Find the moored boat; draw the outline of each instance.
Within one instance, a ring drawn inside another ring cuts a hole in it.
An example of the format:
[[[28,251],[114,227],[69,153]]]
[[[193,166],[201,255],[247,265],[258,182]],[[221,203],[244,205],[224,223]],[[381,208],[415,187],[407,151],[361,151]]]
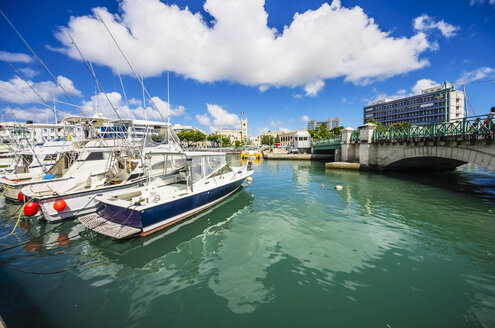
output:
[[[186,153],[187,159],[187,165],[175,173],[164,178],[156,178],[143,187],[126,190],[97,197],[97,209],[96,213],[78,218],[79,220],[90,229],[102,234],[118,239],[144,236],[177,223],[218,203],[232,194],[241,187],[242,183],[253,173],[251,165],[239,167],[232,167],[225,162],[225,154],[213,153]]]

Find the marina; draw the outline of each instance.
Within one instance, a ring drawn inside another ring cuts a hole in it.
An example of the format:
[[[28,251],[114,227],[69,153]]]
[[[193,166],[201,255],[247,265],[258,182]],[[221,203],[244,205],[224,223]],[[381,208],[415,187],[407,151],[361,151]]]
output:
[[[207,325],[263,326],[269,323],[291,326],[308,324],[318,326],[330,322],[343,326],[490,326],[494,324],[493,292],[490,286],[494,285],[494,174],[470,164],[452,172],[423,175],[398,173],[382,174],[357,171],[326,171],[322,162],[268,160],[254,163],[253,183],[244,186],[227,200],[176,226],[145,237],[119,243],[89,230],[76,220],[49,225],[37,220],[22,220],[17,234],[1,240],[2,245],[30,241],[24,245],[0,254],[1,262],[9,266],[41,273],[29,274],[3,269],[0,276],[2,317],[7,323],[16,322],[16,326],[62,326],[70,320],[75,327],[91,325],[127,326],[158,325],[166,318],[168,324],[184,328],[200,321]],[[3,235],[16,223],[12,215],[20,206],[1,199],[0,203]],[[228,155],[227,161],[234,166],[240,165],[240,155]],[[84,264],[62,274],[41,274]],[[416,316],[411,310],[428,312],[428,316]],[[335,189],[336,184],[344,187],[341,191]]]
[[[99,0],[95,2],[35,2],[27,0],[4,0],[0,6],[0,280],[0,328],[27,327],[378,327],[495,327],[495,69],[493,65],[495,18],[495,1],[471,0],[444,5],[424,0],[409,3],[386,0],[373,1],[185,0],[179,3],[160,0]]]

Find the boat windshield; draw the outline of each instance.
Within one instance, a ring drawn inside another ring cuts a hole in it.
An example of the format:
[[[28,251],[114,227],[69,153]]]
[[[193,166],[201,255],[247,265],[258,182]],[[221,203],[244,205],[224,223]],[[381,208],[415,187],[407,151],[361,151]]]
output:
[[[146,147],[158,147],[165,148],[171,152],[178,152],[182,151],[181,143],[174,130],[167,126],[161,127],[159,132],[147,133],[144,145]]]
[[[193,183],[207,177],[220,168],[226,165],[225,154],[215,154],[213,155],[207,154],[205,155],[196,155],[192,156],[192,160],[191,169],[192,179]]]
[[[186,164],[186,157],[184,153],[151,153],[147,155],[149,161],[148,163],[149,173],[151,177],[155,176],[166,175],[173,173],[185,168]]]

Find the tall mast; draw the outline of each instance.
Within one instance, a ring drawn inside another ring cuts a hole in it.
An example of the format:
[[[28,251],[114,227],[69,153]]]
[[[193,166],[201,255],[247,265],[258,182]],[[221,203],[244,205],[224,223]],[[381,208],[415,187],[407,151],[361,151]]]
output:
[[[171,128],[170,123],[170,101],[169,82],[169,71],[167,71],[167,110],[167,126],[168,124],[167,131],[167,142],[170,148],[169,135],[169,129]]]

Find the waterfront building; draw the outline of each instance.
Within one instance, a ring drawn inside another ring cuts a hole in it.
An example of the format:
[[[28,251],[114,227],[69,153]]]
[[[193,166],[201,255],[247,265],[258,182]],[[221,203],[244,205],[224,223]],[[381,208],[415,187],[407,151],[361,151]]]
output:
[[[268,135],[273,137],[274,138],[278,137],[280,141],[280,145],[281,147],[292,146],[297,148],[299,147],[296,147],[297,141],[307,141],[309,144],[310,138],[310,136],[307,130],[298,130],[285,132],[277,131],[272,131],[268,130],[264,135]],[[309,148],[309,146],[307,147],[305,146],[301,148]],[[300,140],[297,138],[301,137],[301,139]],[[305,138],[307,139],[302,139]]]
[[[334,117],[336,118],[329,117],[327,121],[320,121],[314,120],[308,121],[308,130],[310,129],[314,129],[318,128],[321,124],[326,123],[328,131],[336,127],[340,126],[340,121],[339,117]]]
[[[434,87],[422,90],[420,94],[397,99],[382,99],[374,101],[364,107],[364,113],[363,123],[366,123],[369,119],[374,119],[378,122],[386,126],[396,123],[404,123],[419,124],[448,121],[461,119],[465,116],[464,95],[462,91],[455,90],[455,87],[445,82],[443,86]]]
[[[190,130],[199,131],[205,134],[206,134],[205,132],[198,128],[191,126],[187,126],[179,124],[174,124],[172,127],[175,132],[178,133],[185,130]]]
[[[240,130],[228,129],[220,129],[216,131],[216,135],[217,134],[223,137],[227,137],[231,139],[231,141],[247,141],[247,119],[241,119],[241,128]]]
[[[311,144],[311,137],[308,131],[306,130],[301,130],[296,132],[293,136],[293,147],[298,149],[301,153],[306,153],[310,152]]]

